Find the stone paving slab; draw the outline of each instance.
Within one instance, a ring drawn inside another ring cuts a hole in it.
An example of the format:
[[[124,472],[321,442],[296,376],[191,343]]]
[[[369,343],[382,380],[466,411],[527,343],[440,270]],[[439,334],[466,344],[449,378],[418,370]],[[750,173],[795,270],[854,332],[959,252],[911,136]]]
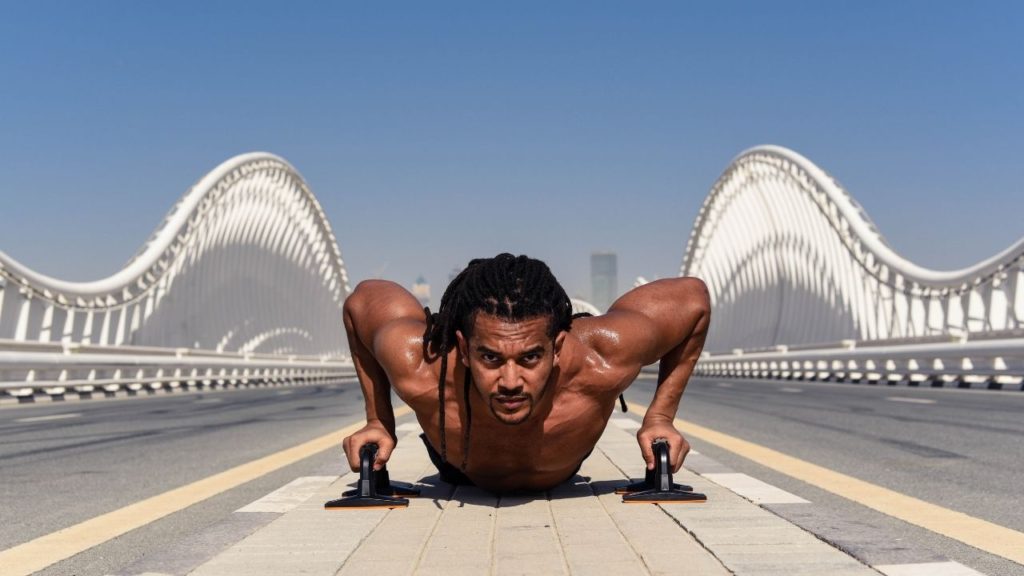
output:
[[[388,466],[392,480],[416,480],[423,493],[407,509],[349,511],[323,510],[323,503],[340,495],[356,478],[348,473],[190,573],[199,576],[307,574],[315,575],[402,574],[458,576],[462,575],[575,574],[583,575],[684,574],[719,576],[822,575],[855,576],[879,573],[774,514],[685,469],[676,478],[709,496],[705,504],[657,505],[623,504],[613,488],[643,475],[644,469],[633,434],[620,426],[610,426],[574,480],[541,495],[497,496],[473,487],[453,487],[439,481],[415,432],[402,438]]]

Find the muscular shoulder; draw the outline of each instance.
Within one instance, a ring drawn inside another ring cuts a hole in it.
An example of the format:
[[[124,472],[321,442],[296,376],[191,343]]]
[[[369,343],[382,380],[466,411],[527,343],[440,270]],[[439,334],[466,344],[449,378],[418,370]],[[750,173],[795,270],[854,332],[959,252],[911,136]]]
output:
[[[346,300],[344,307],[346,328],[355,331],[358,341],[368,348],[376,360],[392,379],[405,376],[418,370],[423,362],[422,339],[426,326],[425,314],[419,303],[407,290],[392,282],[377,280],[368,280],[360,283]]]
[[[686,277],[659,280],[631,290],[617,300],[605,315],[580,320],[580,337],[610,363],[642,366],[656,361],[668,350],[677,345],[696,331],[705,328],[710,314],[710,303],[706,286],[700,279]]]
[[[424,363],[423,335],[425,328],[425,322],[411,319],[397,319],[381,327],[374,336],[373,345],[374,354],[382,366],[392,379],[407,377],[420,371]]]

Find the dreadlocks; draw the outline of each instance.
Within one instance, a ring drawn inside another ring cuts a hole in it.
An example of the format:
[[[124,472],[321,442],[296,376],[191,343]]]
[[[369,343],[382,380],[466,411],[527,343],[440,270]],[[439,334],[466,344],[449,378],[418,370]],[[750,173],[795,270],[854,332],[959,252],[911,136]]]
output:
[[[518,321],[541,316],[549,316],[548,336],[554,337],[562,331],[570,330],[573,317],[570,299],[544,262],[523,255],[515,256],[504,252],[493,258],[471,260],[465,269],[450,283],[443,296],[437,314],[431,314],[429,308],[424,309],[427,316],[427,327],[423,337],[424,357],[430,360],[441,358],[441,370],[438,385],[439,392],[441,457],[446,462],[445,407],[445,390],[448,354],[456,344],[456,331],[460,331],[468,338],[471,333],[476,313],[481,312],[511,321]],[[466,369],[463,395],[466,408],[466,422],[464,428],[462,469],[465,470],[468,460],[471,419],[470,399],[471,373]]]

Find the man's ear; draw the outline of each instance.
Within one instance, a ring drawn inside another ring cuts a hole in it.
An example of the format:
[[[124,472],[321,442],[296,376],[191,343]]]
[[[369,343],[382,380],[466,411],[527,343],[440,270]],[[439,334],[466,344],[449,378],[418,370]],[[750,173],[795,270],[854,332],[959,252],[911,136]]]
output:
[[[559,362],[559,357],[563,343],[568,332],[562,330],[556,337],[554,341],[554,366],[558,366]]]
[[[456,330],[456,336],[461,358],[464,365],[468,368],[468,344],[466,339],[463,334],[460,330]]]

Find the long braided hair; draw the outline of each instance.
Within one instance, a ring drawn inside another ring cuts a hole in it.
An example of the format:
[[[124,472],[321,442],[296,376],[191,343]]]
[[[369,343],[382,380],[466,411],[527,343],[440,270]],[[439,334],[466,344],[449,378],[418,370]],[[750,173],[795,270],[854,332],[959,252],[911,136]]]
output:
[[[427,318],[427,327],[423,337],[424,357],[429,361],[441,358],[441,368],[438,382],[441,456],[446,463],[445,398],[448,353],[457,345],[456,331],[461,331],[466,338],[470,336],[476,314],[480,312],[511,321],[519,321],[540,316],[551,316],[547,334],[553,338],[562,331],[570,330],[573,318],[571,301],[546,264],[540,260],[503,253],[493,258],[472,260],[450,283],[443,296],[437,313],[431,314],[429,308],[424,308]],[[470,394],[472,379],[468,368],[465,372],[464,401],[466,412],[461,469],[465,470],[468,460],[471,421]]]

